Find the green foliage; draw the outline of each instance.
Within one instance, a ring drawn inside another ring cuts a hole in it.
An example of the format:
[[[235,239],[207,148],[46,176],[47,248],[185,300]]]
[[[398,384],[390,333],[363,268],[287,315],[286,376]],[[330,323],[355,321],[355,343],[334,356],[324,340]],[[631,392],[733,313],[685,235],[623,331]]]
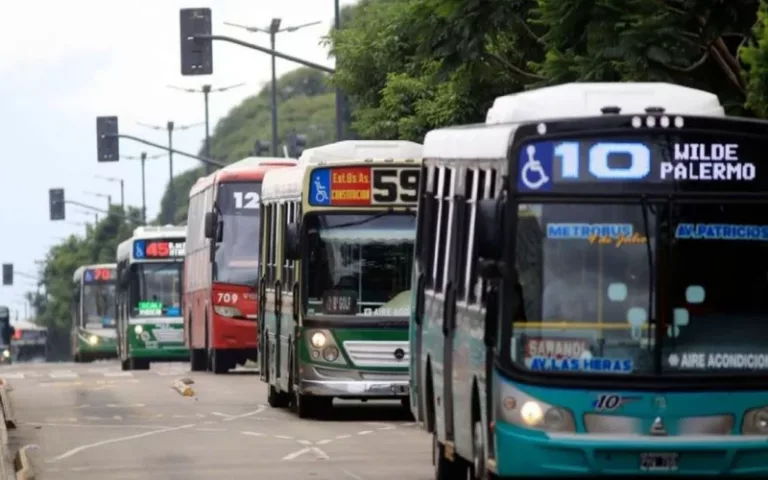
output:
[[[768,38],[766,34],[766,0],[532,0],[362,0],[348,15],[349,19],[342,29],[331,33],[326,40],[338,62],[333,82],[344,89],[356,107],[353,126],[365,138],[402,138],[421,141],[426,132],[436,127],[480,121],[495,97],[530,88],[575,81],[655,81],[676,83],[715,92],[731,113],[768,115]],[[762,15],[754,31],[757,42],[750,42],[760,3]]]
[[[134,229],[141,224],[141,209],[129,207],[126,213],[118,207],[113,206],[107,216],[93,226],[89,226],[85,237],[73,235],[51,247],[44,260],[39,271],[38,291],[27,293],[28,299],[37,313],[36,323],[49,329],[50,351],[52,357],[68,358],[70,346],[72,278],[75,270],[82,265],[115,262],[117,245],[132,235]]]
[[[278,103],[278,135],[281,142],[293,130],[308,136],[308,147],[331,142],[335,139],[335,109],[334,96],[325,74],[308,68],[300,68],[284,75],[278,79],[277,97]],[[226,163],[231,163],[251,155],[256,140],[271,142],[271,90],[267,85],[256,95],[248,98],[234,108],[218,122],[211,137],[211,154],[213,158]],[[186,220],[189,191],[197,179],[205,175],[205,167],[201,166],[175,176],[173,181],[176,207],[172,212],[167,188],[161,202],[161,209],[155,223],[166,223],[183,224]],[[198,155],[205,155],[202,145]],[[270,151],[262,155],[272,156]],[[282,148],[277,155],[282,157]]]

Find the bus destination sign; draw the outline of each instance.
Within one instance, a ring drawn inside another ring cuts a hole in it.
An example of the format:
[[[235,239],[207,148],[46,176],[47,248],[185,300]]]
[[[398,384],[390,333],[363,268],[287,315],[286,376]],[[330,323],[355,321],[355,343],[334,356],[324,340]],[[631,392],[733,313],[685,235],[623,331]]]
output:
[[[309,204],[315,206],[339,206],[356,207],[386,205],[415,205],[418,200],[418,190],[420,183],[420,168],[413,166],[406,167],[393,165],[384,167],[360,166],[328,167],[318,168],[312,171],[310,181]]]
[[[134,240],[133,252],[136,259],[152,259],[181,258],[185,256],[185,241],[153,240]]]
[[[93,283],[110,282],[116,280],[116,270],[109,268],[95,268],[91,269],[86,269],[83,275],[83,283]]]

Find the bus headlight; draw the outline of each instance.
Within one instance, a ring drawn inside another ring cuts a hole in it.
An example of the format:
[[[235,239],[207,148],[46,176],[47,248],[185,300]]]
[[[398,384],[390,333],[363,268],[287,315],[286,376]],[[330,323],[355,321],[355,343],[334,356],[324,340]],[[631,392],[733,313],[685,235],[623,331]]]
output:
[[[517,426],[552,432],[575,432],[575,422],[572,414],[568,409],[548,404],[529,395],[518,389],[510,383],[496,376],[494,380],[495,386],[494,390],[496,410],[496,415],[498,419]]]
[[[143,330],[143,326],[141,325],[137,325],[134,327],[134,331],[136,335],[140,335],[141,334]]]
[[[746,412],[744,418],[742,428],[742,433],[746,435],[768,435],[768,407],[761,407],[759,408],[753,409]]]
[[[242,313],[238,308],[227,306],[217,305],[213,307],[215,313],[222,316],[227,317],[243,317]]]
[[[313,333],[310,340],[313,347],[317,348],[321,348],[325,345],[327,341],[327,337],[321,332],[317,332]]]
[[[11,354],[9,349],[5,349],[2,354],[4,358],[9,358]]]
[[[99,342],[99,337],[95,335],[90,335],[88,339],[88,344],[92,346],[94,346],[98,344]]]
[[[328,346],[330,347],[326,347],[323,351],[323,357],[326,361],[330,362],[334,362],[339,356],[339,350],[334,346]]]

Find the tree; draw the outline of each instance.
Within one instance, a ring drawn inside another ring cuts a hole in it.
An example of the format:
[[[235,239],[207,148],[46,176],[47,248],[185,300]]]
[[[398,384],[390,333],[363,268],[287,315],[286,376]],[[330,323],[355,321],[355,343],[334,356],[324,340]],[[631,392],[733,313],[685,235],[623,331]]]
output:
[[[119,243],[132,236],[134,229],[141,224],[141,210],[130,206],[125,213],[120,207],[113,206],[107,216],[95,225],[89,228],[85,237],[73,235],[50,248],[39,270],[39,291],[27,293],[27,298],[37,313],[35,320],[37,324],[48,328],[50,358],[68,359],[70,352],[70,340],[72,296],[72,278],[76,269],[84,265],[99,263],[111,263],[116,261],[116,250]]]
[[[293,130],[308,136],[308,146],[332,142],[335,134],[335,110],[334,97],[329,86],[326,74],[307,68],[300,68],[279,77],[277,90],[278,106],[278,126],[279,138],[283,139]],[[231,163],[252,155],[255,140],[271,141],[270,87],[266,86],[257,95],[247,98],[218,122],[211,138],[211,156],[225,163]],[[205,167],[198,167],[175,176],[173,182],[176,204],[175,212],[171,212],[167,189],[161,200],[161,208],[156,223],[165,223],[161,219],[173,218],[173,223],[180,224],[186,221],[189,191],[197,179],[205,175]],[[199,155],[205,154],[202,146]]]

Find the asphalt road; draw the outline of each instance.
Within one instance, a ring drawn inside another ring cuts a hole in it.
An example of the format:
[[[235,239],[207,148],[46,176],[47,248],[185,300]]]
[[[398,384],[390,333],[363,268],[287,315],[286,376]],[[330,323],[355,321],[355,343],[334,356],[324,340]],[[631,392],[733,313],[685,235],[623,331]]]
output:
[[[346,402],[337,405],[333,413],[323,420],[300,420],[289,412],[265,406],[266,390],[254,372],[238,371],[222,376],[203,373],[189,373],[187,364],[155,364],[150,371],[121,372],[116,362],[79,365],[66,363],[29,365],[18,364],[0,368],[0,376],[11,382],[19,425],[17,430],[8,432],[11,446],[38,445],[31,455],[38,478],[62,480],[195,479],[250,479],[257,478],[358,480],[393,479],[424,480],[432,478],[430,438],[405,416],[395,403],[367,402]],[[170,387],[173,380],[183,377],[194,379],[195,396],[184,397]]]

